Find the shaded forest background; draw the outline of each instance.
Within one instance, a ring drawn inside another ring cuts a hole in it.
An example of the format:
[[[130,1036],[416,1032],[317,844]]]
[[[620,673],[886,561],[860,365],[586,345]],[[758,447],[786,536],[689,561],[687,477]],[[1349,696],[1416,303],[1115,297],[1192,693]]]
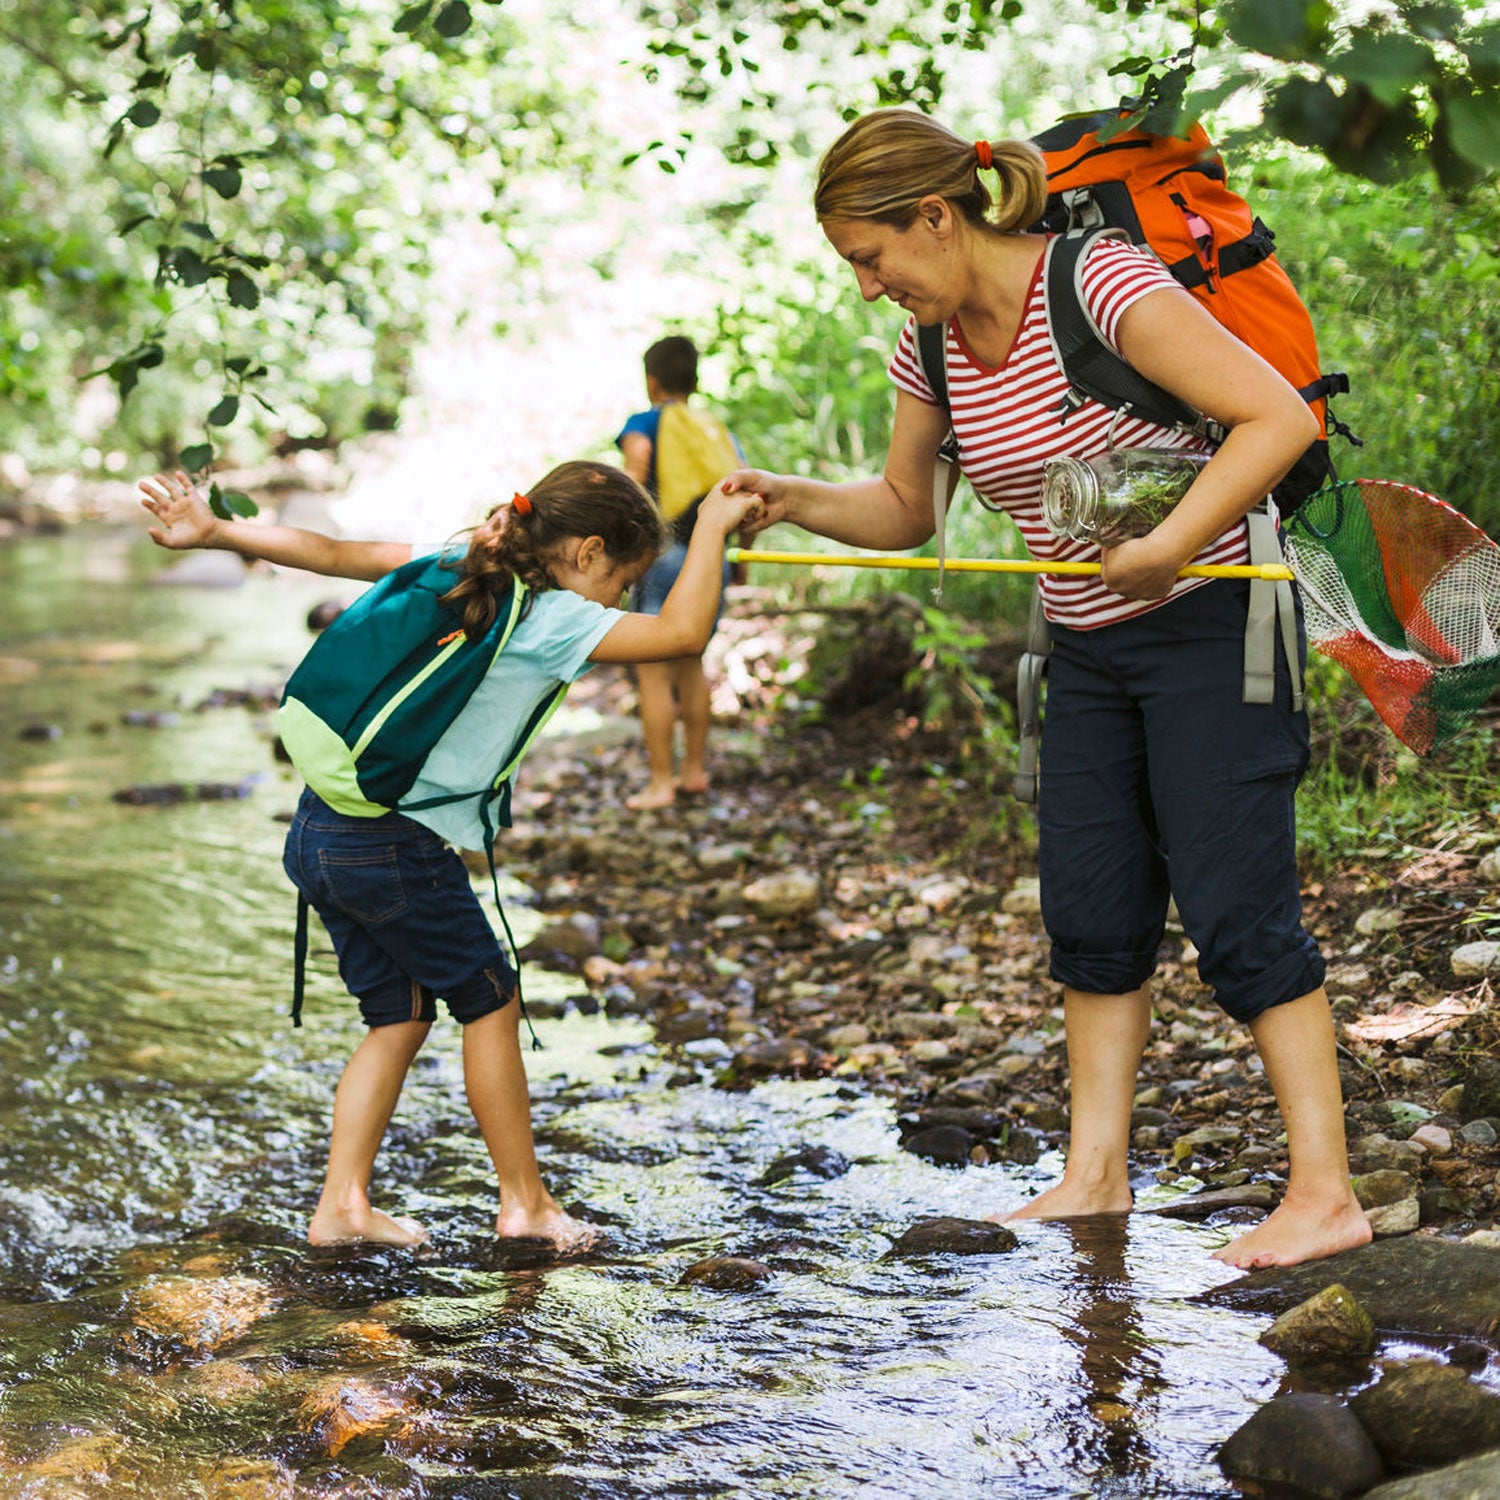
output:
[[[814,163],[845,117],[883,103],[913,102],[975,137],[1032,134],[1061,114],[1133,97],[1156,128],[1202,113],[1315,316],[1326,367],[1347,370],[1355,390],[1338,408],[1366,445],[1336,452],[1344,473],[1393,477],[1437,493],[1500,532],[1500,465],[1493,434],[1500,384],[1500,25],[1495,4],[1136,0],[770,0],[767,4],[400,0],[155,0],[139,3],[0,0],[0,73],[9,119],[0,143],[0,494],[34,496],[56,474],[119,487],[159,463],[214,471],[224,507],[252,511],[251,477],[278,461],[412,438],[435,420],[431,351],[508,350],[515,401],[545,389],[552,404],[495,463],[516,485],[565,456],[609,456],[620,417],[640,401],[638,355],[648,339],[677,328],[708,349],[703,386],[759,461],[835,479],[879,465],[893,398],[884,368],[900,313],[864,303],[818,235],[808,204]],[[1337,671],[1317,671],[1318,771],[1304,798],[1304,838],[1328,861],[1387,836],[1402,846],[1495,818],[1490,727],[1483,723],[1437,765],[1414,766]],[[1011,728],[1004,684],[984,671],[985,641],[1024,614],[1025,586],[957,580],[942,610],[911,600],[929,711],[1003,781]],[[435,473],[416,535],[468,521],[493,494]],[[890,591],[892,581],[831,573],[772,582],[782,604]],[[1019,539],[993,516],[961,502],[951,525],[954,551],[1019,553]]]

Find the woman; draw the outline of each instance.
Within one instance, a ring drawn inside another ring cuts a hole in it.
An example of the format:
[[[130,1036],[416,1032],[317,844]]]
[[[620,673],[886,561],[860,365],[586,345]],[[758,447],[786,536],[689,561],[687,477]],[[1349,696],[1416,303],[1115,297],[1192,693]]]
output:
[[[1247,583],[1176,578],[1187,563],[1248,561],[1245,518],[1317,435],[1315,420],[1295,390],[1184,293],[1151,255],[1105,239],[1083,261],[1081,295],[1108,340],[1138,372],[1219,422],[1228,434],[1181,502],[1151,534],[1102,551],[1102,576],[1044,579],[1043,598],[1053,637],[1039,807],[1041,895],[1054,979],[1062,982],[1072,1094],[1072,1139],[1063,1179],[1010,1217],[1056,1219],[1131,1209],[1127,1156],[1134,1086],[1150,1023],[1149,981],[1172,895],[1220,1005],[1251,1029],[1287,1127],[1291,1174],[1283,1201],[1269,1217],[1217,1253],[1235,1267],[1298,1263],[1367,1242],[1371,1232],[1350,1187],[1333,1031],[1318,948],[1301,927],[1292,804],[1308,751],[1306,715],[1293,709],[1286,662],[1279,663],[1275,704],[1242,703]],[[950,425],[916,359],[914,324],[945,324],[948,385],[961,465],[983,504],[1010,512],[1035,555],[1071,559],[1100,550],[1051,536],[1040,515],[1042,466],[1059,455],[1098,456],[1107,446],[1205,449],[1193,439],[1087,402],[1061,423],[1057,405],[1069,388],[1047,334],[1044,236],[1027,233],[1046,202],[1041,157],[1027,142],[970,143],[916,112],[891,108],[859,119],[821,162],[814,205],[827,240],[852,267],[865,300],[887,297],[911,313],[890,368],[898,391],[889,455],[881,478],[836,484],[747,470],[732,479],[765,500],[754,530],[784,519],[847,544],[884,549],[917,547],[934,533],[931,488],[936,452]],[[993,168],[1000,181],[995,209],[980,172]]]

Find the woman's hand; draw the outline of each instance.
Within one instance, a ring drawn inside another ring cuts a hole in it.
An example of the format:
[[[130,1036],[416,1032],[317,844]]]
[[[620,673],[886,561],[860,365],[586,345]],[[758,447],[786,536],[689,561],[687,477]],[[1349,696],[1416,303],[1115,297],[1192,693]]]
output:
[[[777,522],[788,519],[787,510],[788,482],[787,477],[760,470],[744,469],[729,474],[716,489],[721,488],[728,494],[749,493],[758,497],[759,505],[750,510],[739,526],[741,536],[749,540]]]
[[[138,487],[143,496],[141,503],[159,522],[159,526],[149,528],[148,534],[156,544],[170,550],[186,550],[213,546],[219,523],[206,501],[185,473],[179,470],[169,475],[158,474],[152,478],[139,480]]]
[[[1102,581],[1110,591],[1128,599],[1145,601],[1163,598],[1171,591],[1183,562],[1176,553],[1167,551],[1154,532],[1144,537],[1128,540],[1114,547],[1101,549]]]

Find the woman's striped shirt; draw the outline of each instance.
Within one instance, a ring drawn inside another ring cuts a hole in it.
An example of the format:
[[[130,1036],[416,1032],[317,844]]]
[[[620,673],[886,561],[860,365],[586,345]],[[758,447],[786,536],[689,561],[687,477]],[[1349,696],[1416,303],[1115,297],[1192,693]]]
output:
[[[1042,560],[1098,561],[1098,545],[1054,536],[1044,522],[1040,500],[1045,463],[1064,454],[1086,459],[1103,454],[1116,411],[1089,399],[1061,423],[1058,412],[1070,386],[1049,338],[1043,256],[1030,284],[1018,333],[1003,363],[995,368],[981,363],[969,349],[956,318],[947,327],[946,366],[953,424],[959,445],[961,468],[983,505],[1010,513],[1033,556]],[[1081,278],[1084,302],[1111,346],[1118,352],[1116,332],[1123,311],[1148,292],[1179,286],[1155,256],[1117,240],[1098,240],[1085,257]],[[1092,629],[1139,615],[1165,601],[1132,601],[1108,591],[1097,576],[1042,576],[1041,586],[1048,619],[1075,629]],[[1201,440],[1125,415],[1114,429],[1115,447],[1210,451]],[[902,331],[889,372],[897,387],[930,404],[937,404],[917,358],[913,321]],[[1240,521],[1199,553],[1194,563],[1245,563],[1249,556],[1245,522]],[[1178,580],[1173,595],[1201,585],[1202,579]]]

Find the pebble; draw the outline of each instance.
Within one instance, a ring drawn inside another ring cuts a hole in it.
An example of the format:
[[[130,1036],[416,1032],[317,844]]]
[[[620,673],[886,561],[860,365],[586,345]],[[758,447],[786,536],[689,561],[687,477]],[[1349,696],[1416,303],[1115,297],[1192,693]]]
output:
[[[1471,979],[1500,974],[1500,941],[1479,941],[1460,946],[1452,952],[1450,961],[1453,974],[1457,979]]]
[[[1487,1149],[1495,1146],[1500,1139],[1494,1126],[1486,1117],[1469,1122],[1461,1127],[1458,1133],[1460,1138],[1465,1144]]]
[[[1420,1224],[1420,1204],[1415,1196],[1392,1203],[1384,1204],[1365,1210],[1375,1239],[1388,1238],[1413,1233]]]
[[[1409,1139],[1409,1144],[1422,1146],[1432,1157],[1439,1158],[1452,1154],[1453,1146],[1452,1134],[1446,1128],[1429,1122],[1417,1128]]]

